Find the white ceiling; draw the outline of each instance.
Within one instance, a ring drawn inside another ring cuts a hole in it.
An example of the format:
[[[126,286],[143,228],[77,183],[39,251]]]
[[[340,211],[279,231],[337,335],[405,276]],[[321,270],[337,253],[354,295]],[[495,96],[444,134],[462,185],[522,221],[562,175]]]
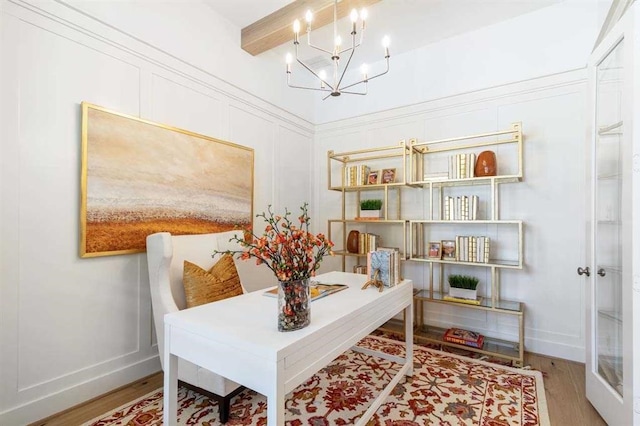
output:
[[[371,61],[383,58],[380,42],[384,35],[389,35],[391,39],[391,55],[402,53],[465,32],[470,31],[537,10],[537,9],[562,2],[564,0],[383,0],[370,7],[365,40],[359,54],[365,57],[372,56]],[[287,0],[204,0],[208,5],[241,29],[291,2]],[[332,38],[330,25],[322,31],[313,31],[314,43],[326,48]],[[345,28],[342,38],[348,40],[348,17],[339,23],[339,27]],[[293,46],[288,44],[272,49],[283,56]],[[312,57],[315,53],[307,53],[300,56],[307,58]]]

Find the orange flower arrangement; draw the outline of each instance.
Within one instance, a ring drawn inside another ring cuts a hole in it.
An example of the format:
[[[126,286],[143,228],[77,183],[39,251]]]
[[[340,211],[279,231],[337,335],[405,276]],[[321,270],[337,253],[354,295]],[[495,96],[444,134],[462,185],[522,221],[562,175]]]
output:
[[[241,251],[229,251],[225,253],[240,254],[239,258],[245,260],[255,257],[257,265],[266,264],[274,273],[279,281],[284,282],[302,280],[314,276],[319,267],[324,255],[333,255],[332,248],[334,244],[321,233],[315,235],[309,232],[310,219],[308,213],[308,203],[304,203],[298,220],[301,224],[297,226],[290,220],[291,213],[285,208],[284,216],[275,215],[270,204],[267,211],[255,216],[262,217],[267,224],[262,235],[258,236],[250,229],[245,232],[245,240],[235,236],[230,240],[238,242],[245,250]]]

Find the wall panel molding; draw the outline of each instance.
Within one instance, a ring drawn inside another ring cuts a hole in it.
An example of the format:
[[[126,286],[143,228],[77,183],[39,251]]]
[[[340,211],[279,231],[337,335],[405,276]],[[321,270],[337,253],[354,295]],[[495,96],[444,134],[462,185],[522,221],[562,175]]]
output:
[[[125,53],[146,63],[180,76],[209,89],[218,92],[231,100],[245,104],[254,109],[258,109],[273,117],[304,129],[313,126],[310,122],[221,79],[206,70],[177,58],[172,54],[135,37],[108,24],[92,17],[61,0],[50,0],[31,3],[23,0],[2,0],[8,3],[3,11],[19,19],[60,35],[70,37],[78,43],[84,43],[102,51],[106,45],[114,49],[119,55]],[[89,43],[90,39],[100,44]]]

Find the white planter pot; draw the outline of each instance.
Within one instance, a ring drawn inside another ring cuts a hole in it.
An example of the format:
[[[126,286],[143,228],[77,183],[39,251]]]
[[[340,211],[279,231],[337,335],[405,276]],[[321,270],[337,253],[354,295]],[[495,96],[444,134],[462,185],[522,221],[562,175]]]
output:
[[[477,289],[475,290],[463,289],[458,288],[450,287],[449,294],[452,297],[466,299],[476,300],[477,298]]]
[[[381,210],[360,210],[360,217],[365,218],[380,218],[381,216]]]

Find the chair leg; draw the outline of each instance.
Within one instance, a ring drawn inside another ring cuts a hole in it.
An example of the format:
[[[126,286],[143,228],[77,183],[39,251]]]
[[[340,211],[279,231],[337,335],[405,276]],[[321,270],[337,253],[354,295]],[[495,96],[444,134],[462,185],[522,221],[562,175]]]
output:
[[[225,424],[228,422],[230,414],[230,405],[231,399],[246,389],[244,386],[241,386],[234,390],[234,391],[223,397],[219,395],[213,393],[186,382],[179,381],[179,385],[183,386],[194,391],[204,395],[218,402],[219,410],[219,416],[221,424]]]

